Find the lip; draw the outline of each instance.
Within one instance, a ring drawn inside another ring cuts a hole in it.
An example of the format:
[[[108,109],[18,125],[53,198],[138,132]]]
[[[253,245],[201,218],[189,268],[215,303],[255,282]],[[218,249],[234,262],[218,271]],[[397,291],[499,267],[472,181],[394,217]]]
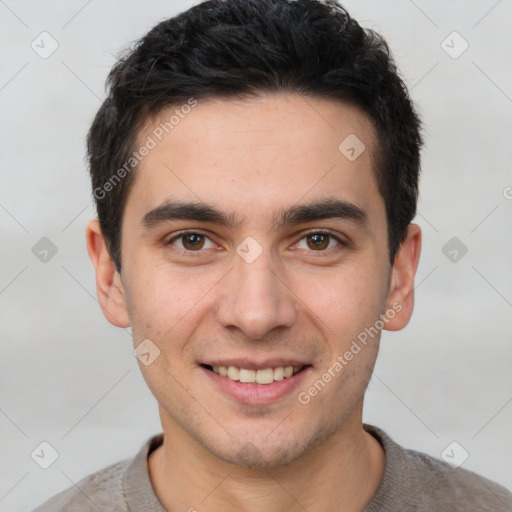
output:
[[[215,388],[225,395],[239,403],[243,404],[262,405],[275,403],[284,398],[291,395],[312,370],[312,366],[308,365],[299,372],[291,377],[279,381],[275,381],[271,384],[241,383],[219,375],[208,369],[203,366],[199,367]],[[272,367],[272,365],[256,368],[253,363],[252,367],[242,366],[242,368],[253,369],[258,369]],[[285,366],[280,363],[275,366]],[[237,364],[231,364],[231,366],[237,366]]]

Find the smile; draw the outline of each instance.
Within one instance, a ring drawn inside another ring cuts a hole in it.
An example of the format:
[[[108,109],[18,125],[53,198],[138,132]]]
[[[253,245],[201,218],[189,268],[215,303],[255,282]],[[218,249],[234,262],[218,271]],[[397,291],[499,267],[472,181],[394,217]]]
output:
[[[254,364],[247,360],[237,361],[217,361],[210,364],[200,364],[203,374],[213,386],[218,391],[239,403],[257,405],[272,404],[292,395],[297,388],[307,379],[308,374],[314,370],[312,365],[290,360],[270,361]]]
[[[292,377],[304,369],[306,365],[296,366],[290,365],[264,368],[255,370],[255,369],[240,368],[236,366],[218,366],[204,365],[204,367],[218,375],[225,377],[233,381],[248,384],[254,384],[269,385],[276,381],[281,381],[284,379]]]

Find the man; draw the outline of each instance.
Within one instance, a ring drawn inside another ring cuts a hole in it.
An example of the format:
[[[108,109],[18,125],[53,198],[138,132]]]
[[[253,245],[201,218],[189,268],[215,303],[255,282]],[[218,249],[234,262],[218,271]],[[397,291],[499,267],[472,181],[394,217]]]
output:
[[[381,330],[402,330],[412,315],[414,279],[420,253],[421,233],[413,221],[418,191],[420,123],[382,37],[363,29],[335,2],[312,0],[214,0],[200,4],[152,29],[113,69],[109,77],[109,94],[97,115],[88,136],[90,168],[98,215],[87,227],[87,246],[95,269],[98,298],[107,320],[119,327],[131,326],[136,354],[146,381],[158,403],[164,433],[149,440],[134,459],[112,465],[50,500],[37,510],[197,511],[353,511],[512,510],[512,495],[497,484],[418,452],[403,449],[378,428],[362,423],[363,398],[377,355]]]

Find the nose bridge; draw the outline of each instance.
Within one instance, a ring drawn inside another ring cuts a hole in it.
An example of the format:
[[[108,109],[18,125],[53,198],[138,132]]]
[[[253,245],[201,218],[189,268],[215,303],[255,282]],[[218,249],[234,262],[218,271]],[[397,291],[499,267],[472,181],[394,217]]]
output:
[[[276,327],[291,326],[295,318],[295,308],[292,295],[288,289],[282,282],[273,262],[270,249],[266,249],[247,239],[239,245],[235,256],[233,271],[229,273],[229,284],[222,299],[218,312],[218,318],[224,327],[233,326],[239,328],[249,339],[260,339],[268,332]]]

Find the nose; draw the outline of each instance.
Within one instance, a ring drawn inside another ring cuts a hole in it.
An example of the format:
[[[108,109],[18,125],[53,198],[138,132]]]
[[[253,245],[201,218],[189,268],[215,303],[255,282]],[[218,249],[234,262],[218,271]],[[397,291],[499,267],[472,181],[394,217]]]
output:
[[[293,326],[296,318],[296,308],[293,294],[277,271],[272,268],[272,261],[265,251],[256,260],[249,263],[239,256],[235,255],[234,267],[223,282],[216,313],[218,322],[225,328],[236,328],[243,332],[246,338],[252,340],[261,340],[274,329]]]

